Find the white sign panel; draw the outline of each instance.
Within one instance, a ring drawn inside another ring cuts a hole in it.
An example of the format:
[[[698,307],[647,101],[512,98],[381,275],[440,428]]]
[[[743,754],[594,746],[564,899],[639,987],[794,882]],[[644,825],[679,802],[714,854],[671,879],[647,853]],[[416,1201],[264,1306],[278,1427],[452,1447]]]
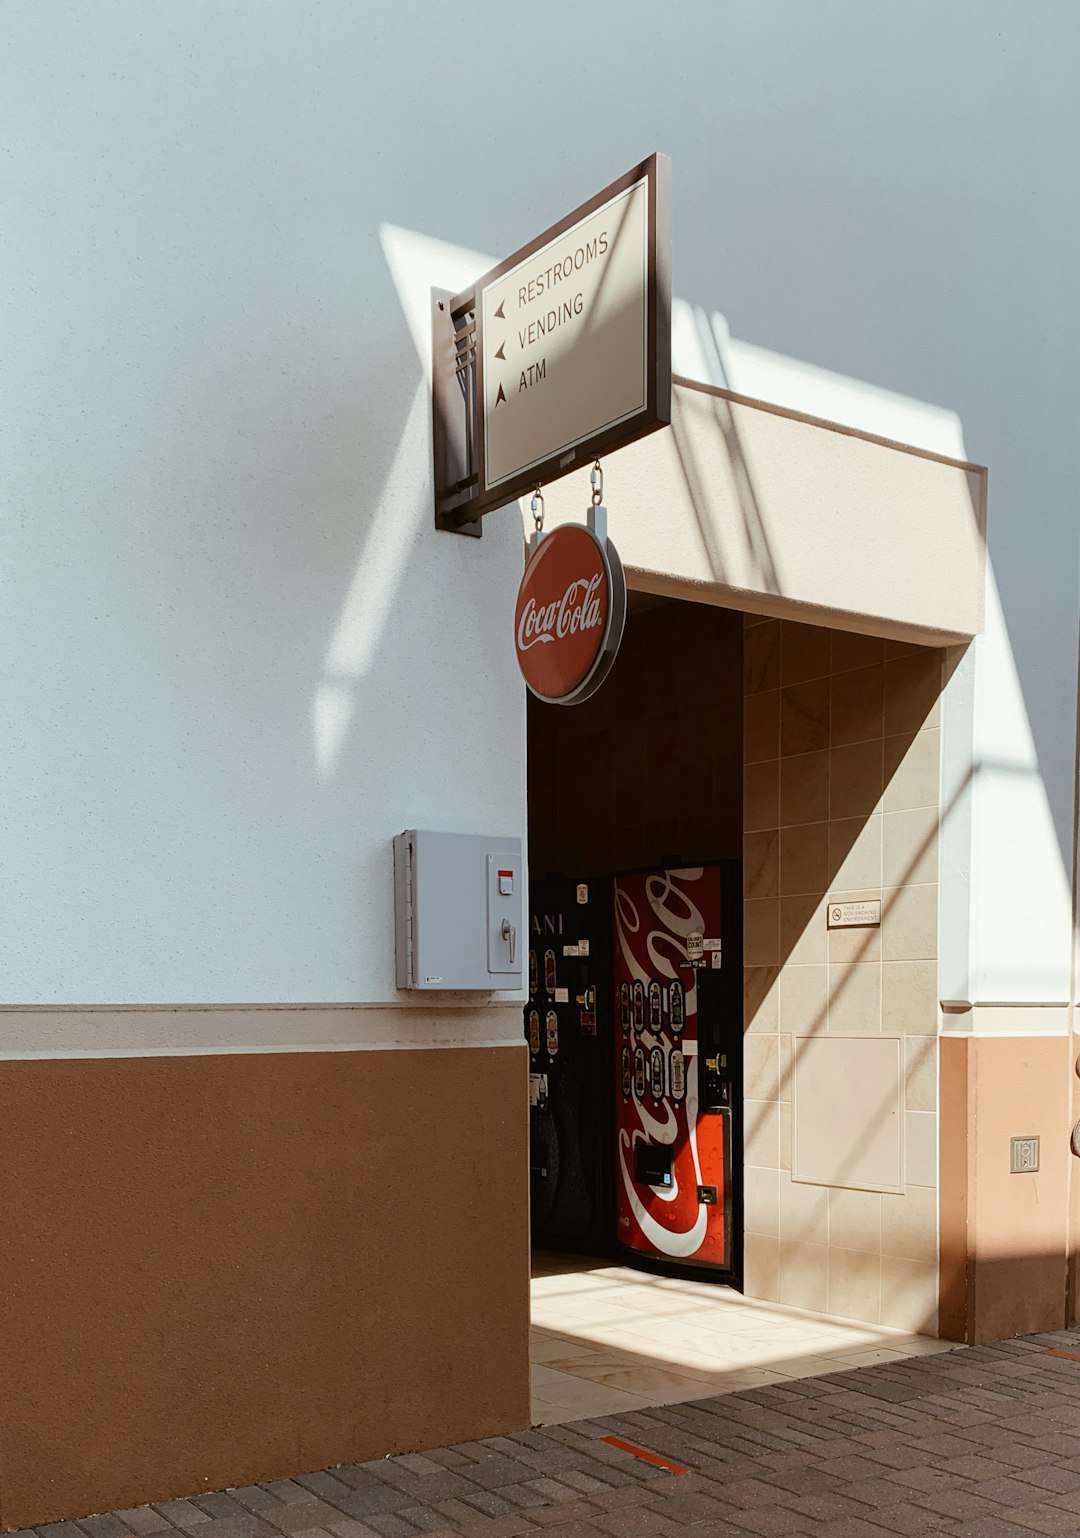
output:
[[[559,454],[572,464],[576,446],[644,411],[648,403],[648,336],[649,230],[647,177],[643,177],[481,288],[484,482],[488,489],[506,483]]]
[[[881,922],[881,900],[850,902],[830,902],[827,909],[828,928],[854,927],[870,927],[879,926]]]

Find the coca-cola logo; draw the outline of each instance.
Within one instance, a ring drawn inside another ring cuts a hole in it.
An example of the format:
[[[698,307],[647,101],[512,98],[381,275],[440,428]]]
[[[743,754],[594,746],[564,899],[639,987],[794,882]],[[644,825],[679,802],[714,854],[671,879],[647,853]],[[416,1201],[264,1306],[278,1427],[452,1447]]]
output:
[[[589,578],[581,578],[571,582],[561,598],[539,607],[532,596],[528,599],[518,622],[517,644],[520,653],[537,644],[553,643],[581,630],[602,628],[604,617],[602,574],[598,573]]]
[[[601,542],[588,527],[567,524],[544,537],[531,555],[519,590],[515,618],[516,647],[520,669],[531,692],[543,701],[572,704],[589,696],[604,678],[620,642],[625,614],[625,585],[620,560],[608,541]]]

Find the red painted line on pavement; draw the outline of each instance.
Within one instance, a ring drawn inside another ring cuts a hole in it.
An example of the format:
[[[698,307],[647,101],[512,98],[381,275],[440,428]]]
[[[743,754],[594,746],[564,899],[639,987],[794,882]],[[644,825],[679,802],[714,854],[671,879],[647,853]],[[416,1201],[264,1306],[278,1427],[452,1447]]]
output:
[[[1080,1354],[1066,1352],[1053,1349],[1048,1349],[1043,1353],[1051,1356],[1073,1360],[1080,1361]]]
[[[627,1452],[652,1465],[666,1470],[674,1474],[683,1475],[690,1473],[688,1468],[641,1447],[614,1436],[607,1436],[601,1439],[606,1443]]]

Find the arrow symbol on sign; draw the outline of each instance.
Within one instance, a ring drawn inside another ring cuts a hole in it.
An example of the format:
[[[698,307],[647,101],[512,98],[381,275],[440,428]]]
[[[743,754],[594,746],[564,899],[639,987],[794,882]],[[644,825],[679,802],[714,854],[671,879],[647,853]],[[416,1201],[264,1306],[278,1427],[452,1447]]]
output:
[[[498,392],[495,404],[496,406],[501,402],[505,402],[506,398],[502,384],[500,383],[498,388]]]
[[[505,341],[500,344],[500,346],[494,355],[496,359],[499,359],[505,361]]]
[[[500,303],[494,314],[494,318],[505,319],[504,310],[504,301],[500,301]]]

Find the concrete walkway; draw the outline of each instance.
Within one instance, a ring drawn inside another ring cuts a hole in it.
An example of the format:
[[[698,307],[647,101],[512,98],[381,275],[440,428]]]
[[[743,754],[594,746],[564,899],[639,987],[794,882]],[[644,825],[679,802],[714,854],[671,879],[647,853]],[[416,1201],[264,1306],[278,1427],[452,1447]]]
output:
[[[716,1283],[650,1274],[608,1262],[534,1252],[532,1288],[532,1418],[535,1425],[565,1422],[707,1397],[949,1349],[950,1343],[906,1332],[757,1301]]]
[[[815,1538],[887,1538],[891,1535],[949,1534],[954,1538],[1018,1538],[1035,1533],[1080,1533],[1080,1330],[916,1357],[670,1405],[304,1475],[296,1478],[39,1528],[40,1538],[118,1538],[175,1533],[207,1538],[407,1538],[420,1533],[496,1538],[544,1531],[553,1538],[639,1538],[686,1533],[695,1538],[744,1538],[748,1535],[806,1535]]]

